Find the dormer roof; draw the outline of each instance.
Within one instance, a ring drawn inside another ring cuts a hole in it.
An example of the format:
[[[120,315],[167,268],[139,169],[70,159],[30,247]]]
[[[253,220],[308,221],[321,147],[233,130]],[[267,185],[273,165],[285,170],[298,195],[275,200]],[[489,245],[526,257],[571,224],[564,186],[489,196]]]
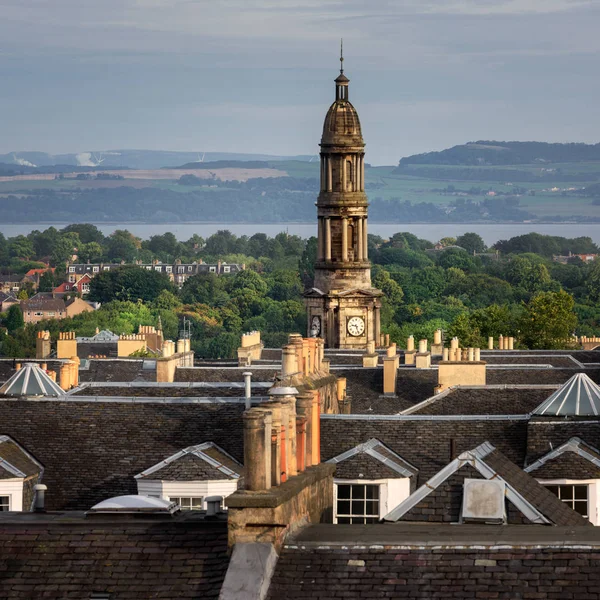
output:
[[[218,446],[212,442],[208,442],[186,448],[147,469],[134,477],[138,480],[143,479],[171,481],[198,481],[239,479],[243,468],[237,461]]]

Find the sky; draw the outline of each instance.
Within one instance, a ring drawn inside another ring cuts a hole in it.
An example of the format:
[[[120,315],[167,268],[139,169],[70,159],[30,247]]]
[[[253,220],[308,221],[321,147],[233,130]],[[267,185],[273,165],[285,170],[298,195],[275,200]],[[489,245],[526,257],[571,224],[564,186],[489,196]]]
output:
[[[373,164],[396,164],[402,156],[441,149],[474,140],[524,140],[597,143],[600,139],[598,112],[600,47],[600,0],[0,0],[0,153],[31,150],[59,153],[122,149],[240,152],[292,155],[317,153],[323,119],[334,94],[333,79],[338,75],[339,39],[344,37],[345,73],[350,79],[350,99],[359,112],[367,145],[367,161]]]

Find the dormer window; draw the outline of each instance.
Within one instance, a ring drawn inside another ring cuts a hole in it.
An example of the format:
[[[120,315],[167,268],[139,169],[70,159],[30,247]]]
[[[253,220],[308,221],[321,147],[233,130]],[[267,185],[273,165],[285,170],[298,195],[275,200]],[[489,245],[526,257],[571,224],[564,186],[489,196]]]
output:
[[[0,496],[0,512],[10,511],[11,509],[11,496]]]

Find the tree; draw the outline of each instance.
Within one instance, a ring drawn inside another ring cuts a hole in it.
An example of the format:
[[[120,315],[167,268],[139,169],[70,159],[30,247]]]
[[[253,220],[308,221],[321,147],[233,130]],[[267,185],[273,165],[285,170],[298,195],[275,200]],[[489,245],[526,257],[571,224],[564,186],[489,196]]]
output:
[[[296,271],[280,269],[272,272],[267,280],[268,286],[268,295],[275,300],[282,301],[300,298],[303,290],[302,283]]]
[[[28,238],[22,235],[17,236],[9,239],[9,256],[20,259],[31,259],[35,254],[33,243]]]
[[[99,262],[104,252],[102,246],[98,242],[92,241],[92,242],[80,244],[77,249],[78,260],[83,263],[94,262]]]
[[[439,243],[444,247],[455,245],[457,244],[457,239],[453,237],[442,237],[444,238],[440,239]]]
[[[20,307],[15,304],[11,306],[10,305],[5,322],[6,327],[9,333],[12,333],[19,329],[24,328],[24,321],[22,313]]]
[[[153,302],[164,289],[173,293],[175,290],[173,285],[165,274],[154,271],[149,271],[136,266],[128,266],[100,273],[92,279],[90,286],[89,299],[99,302],[110,302],[114,300]]]
[[[482,343],[482,339],[481,332],[475,320],[471,318],[469,314],[465,313],[460,313],[454,320],[450,326],[448,331],[448,335],[450,338],[457,337],[461,347],[481,347]]]
[[[59,232],[63,234],[68,233],[74,233],[78,235],[81,243],[86,244],[93,243],[101,244],[105,241],[105,237],[99,229],[95,225],[87,223],[81,224],[72,224],[67,226]]]
[[[247,269],[237,274],[233,279],[231,286],[232,293],[238,290],[248,289],[256,291],[259,295],[264,296],[267,292],[267,284],[259,274],[251,270]]]
[[[486,248],[485,242],[478,234],[469,232],[462,235],[458,237],[455,244],[467,250],[471,254],[477,253],[481,253],[485,252]]]
[[[596,258],[588,275],[586,285],[587,290],[589,297],[591,301],[596,303],[600,302],[600,260]]]
[[[49,270],[40,275],[38,290],[40,292],[52,292],[52,291],[56,285],[56,278],[54,273],[50,270]]]
[[[524,344],[530,349],[557,349],[566,347],[577,326],[577,317],[574,311],[574,300],[572,296],[563,290],[556,292],[537,292],[525,306],[525,313],[521,321],[521,334]]]
[[[308,241],[301,255],[299,263],[299,268],[300,276],[304,285],[305,289],[312,288],[314,281],[314,265],[317,259],[318,240],[313,235]]]
[[[127,263],[133,262],[141,245],[139,239],[137,238],[127,230],[116,230],[108,239],[108,259],[114,261],[123,261]]]
[[[510,262],[506,270],[506,277],[510,283],[530,293],[541,290],[552,281],[548,270],[545,264],[535,262],[530,258],[523,256],[514,256]]]

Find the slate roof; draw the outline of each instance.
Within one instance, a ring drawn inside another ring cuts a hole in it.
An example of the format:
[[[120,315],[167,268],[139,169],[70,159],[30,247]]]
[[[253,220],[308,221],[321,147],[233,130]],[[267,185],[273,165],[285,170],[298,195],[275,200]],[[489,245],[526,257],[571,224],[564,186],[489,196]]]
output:
[[[221,386],[189,386],[189,384],[182,384],[178,386],[150,386],[146,387],[142,385],[120,386],[104,386],[100,385],[88,386],[83,386],[73,392],[72,396],[83,396],[88,397],[92,396],[111,397],[164,397],[168,398],[187,397],[221,397],[242,398],[246,395],[242,382],[236,382],[237,386],[225,383]],[[251,393],[252,397],[266,397],[269,387],[251,387]]]
[[[210,442],[189,447],[169,457],[135,476],[136,479],[146,479],[167,481],[232,480],[239,479],[243,469],[242,465],[215,444]]]
[[[534,410],[534,414],[538,415],[559,416],[596,416],[600,415],[600,386],[593,381],[584,373],[579,373],[574,376],[559,389],[547,398],[547,400]]]
[[[9,437],[5,435],[0,435],[0,479],[21,478],[27,478],[36,475],[40,475],[43,471],[42,465],[20,446]]]
[[[118,360],[91,359],[87,370],[80,370],[80,382],[119,382],[142,381],[156,381],[156,374],[154,370],[143,370],[143,359],[116,359]]]
[[[43,311],[65,312],[65,301],[60,298],[45,297],[37,295],[26,301],[21,301],[21,309],[23,312],[36,310]]]
[[[230,404],[101,402],[91,402],[68,400],[0,400],[0,421],[3,433],[10,436],[44,465],[44,482],[48,487],[46,502],[48,510],[86,510],[98,502],[109,497],[137,493],[135,475],[186,447],[207,441],[215,442],[237,461],[243,461],[243,434],[242,423],[243,403]]]
[[[396,414],[432,396],[437,382],[437,372],[432,370],[399,369],[397,380],[397,392],[395,397],[383,397],[383,368],[361,368],[359,369],[334,369],[333,374],[338,377],[345,377],[347,381],[347,394],[351,399],[351,409],[353,414]]]
[[[128,600],[217,598],[229,563],[227,551],[227,526],[224,520],[206,521],[201,514],[187,512],[165,519],[123,517],[113,518],[102,516],[85,518],[82,514],[32,514],[0,513],[0,598],[26,599],[43,598],[58,600],[69,598],[87,599],[97,597],[92,594],[108,593],[110,599]]]
[[[418,473],[416,468],[376,439],[372,439],[352,448],[335,457],[331,458],[327,462],[336,464],[335,478],[354,479],[364,477],[372,479],[412,477]]]
[[[507,491],[507,499],[532,522],[565,526],[582,526],[590,523],[569,507],[490,444],[485,442],[472,450],[462,453],[427,482],[391,511],[384,518],[391,521],[399,520],[408,512],[420,503],[450,477],[467,465],[476,470],[484,477],[505,482]]]
[[[519,465],[524,465],[527,451],[527,432],[528,422],[524,419],[505,419],[495,420],[484,417],[474,417],[467,419],[415,417],[376,416],[344,415],[340,416],[324,415],[321,419],[321,460],[326,461],[353,447],[375,438],[418,470],[417,485],[421,485],[434,475],[460,453],[472,449],[487,440],[501,451],[512,461]]]
[[[486,375],[487,384],[511,384],[538,385],[563,384],[581,370],[576,368],[568,369],[563,368],[543,369],[512,368],[508,369],[499,369],[488,368]],[[593,381],[600,382],[600,369],[596,368],[589,368],[584,371]]]
[[[509,388],[501,387],[489,389],[461,388],[452,389],[446,394],[432,397],[430,402],[426,402],[409,409],[410,414],[433,415],[513,415],[528,414],[538,406],[548,395],[549,389],[524,388]]]

